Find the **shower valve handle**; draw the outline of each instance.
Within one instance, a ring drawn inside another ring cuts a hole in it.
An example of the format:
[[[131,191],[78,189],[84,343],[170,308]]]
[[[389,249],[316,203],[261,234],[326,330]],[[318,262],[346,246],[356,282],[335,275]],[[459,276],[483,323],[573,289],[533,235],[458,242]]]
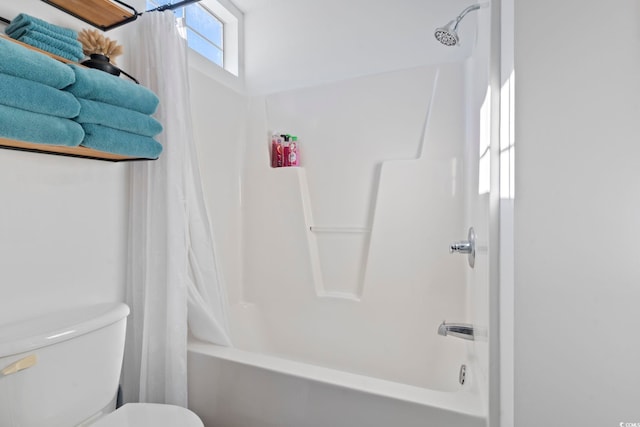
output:
[[[460,241],[452,243],[449,248],[449,252],[453,254],[454,253],[468,254],[468,258],[469,266],[473,269],[475,262],[475,248],[476,236],[473,227],[470,227],[468,234],[468,240],[464,241]]]
[[[450,247],[449,252],[452,253],[459,253],[468,254],[473,252],[473,245],[471,242],[467,241],[460,241],[458,242],[454,242]]]

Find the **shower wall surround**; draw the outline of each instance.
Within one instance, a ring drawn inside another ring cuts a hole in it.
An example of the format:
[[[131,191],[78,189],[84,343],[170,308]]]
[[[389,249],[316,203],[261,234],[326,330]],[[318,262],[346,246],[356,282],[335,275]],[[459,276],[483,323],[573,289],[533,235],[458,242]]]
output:
[[[464,229],[463,163],[464,157],[464,67],[460,63],[390,72],[250,99],[250,125],[246,152],[243,187],[243,280],[239,290],[233,292],[232,324],[237,326],[234,337],[241,348],[254,346],[256,342],[269,342],[269,350],[349,371],[383,372],[382,377],[409,383],[429,383],[428,376],[445,374],[419,368],[433,351],[447,351],[447,346],[438,345],[434,326],[444,318],[466,319],[465,260],[448,255],[448,241]],[[300,168],[270,168],[268,134],[275,129],[286,129],[295,135],[304,135],[304,159]],[[244,339],[243,317],[254,308],[262,318],[263,339]],[[394,354],[373,358],[364,355],[375,351],[381,341],[405,355],[404,366],[392,362]],[[297,335],[310,345],[294,347]]]
[[[265,97],[265,118],[270,129],[291,128],[298,134],[305,135],[305,160],[303,168],[287,178],[298,184],[298,189],[276,196],[273,200],[288,198],[300,199],[305,225],[303,229],[283,226],[282,235],[300,234],[306,236],[310,263],[316,295],[360,300],[378,200],[382,173],[385,163],[395,160],[414,160],[421,157],[423,150],[422,135],[432,96],[437,84],[437,67],[426,69],[416,69],[350,80],[328,85],[279,93]],[[407,182],[399,187],[410,193],[414,193],[413,182]],[[383,205],[396,203],[382,198]],[[291,212],[281,212],[280,217],[287,217]],[[279,193],[275,188],[269,192]],[[399,86],[399,81],[408,82]]]

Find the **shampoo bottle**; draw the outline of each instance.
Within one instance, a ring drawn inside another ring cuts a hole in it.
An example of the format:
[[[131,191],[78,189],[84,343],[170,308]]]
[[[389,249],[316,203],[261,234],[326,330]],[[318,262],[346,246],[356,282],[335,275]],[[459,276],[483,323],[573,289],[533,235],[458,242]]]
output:
[[[281,136],[277,134],[272,135],[271,158],[271,166],[275,168],[277,167],[281,167],[284,165],[284,161],[283,144]]]
[[[283,146],[283,166],[290,166],[288,158],[289,154],[290,134],[285,134],[287,135],[279,135],[284,139]]]
[[[288,166],[299,166],[299,159],[300,161],[299,152],[299,147],[298,143],[297,136],[292,136],[288,148],[286,155],[286,162]]]

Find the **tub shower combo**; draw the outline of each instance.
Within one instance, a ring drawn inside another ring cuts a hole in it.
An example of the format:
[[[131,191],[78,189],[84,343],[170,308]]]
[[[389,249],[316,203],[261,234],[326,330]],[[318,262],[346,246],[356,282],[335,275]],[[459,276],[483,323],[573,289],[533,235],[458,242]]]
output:
[[[242,195],[242,281],[228,283],[232,348],[195,341],[189,343],[189,405],[207,425],[249,427],[282,426],[404,426],[445,425],[464,427],[487,425],[488,340],[484,290],[487,286],[488,193],[478,190],[482,172],[482,109],[488,84],[488,14],[478,15],[478,38],[474,51],[463,61],[395,71],[267,95],[251,103]],[[271,168],[265,137],[283,128],[300,135],[301,167]],[[461,44],[457,32],[462,17],[481,7],[474,4],[434,34],[443,49]],[[467,231],[466,240],[454,240]]]

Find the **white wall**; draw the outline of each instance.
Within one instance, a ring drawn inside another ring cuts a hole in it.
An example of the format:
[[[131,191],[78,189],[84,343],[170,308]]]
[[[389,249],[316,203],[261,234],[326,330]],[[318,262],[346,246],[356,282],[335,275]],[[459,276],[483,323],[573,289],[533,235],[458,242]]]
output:
[[[193,123],[205,199],[212,227],[220,271],[233,300],[237,298],[235,293],[242,281],[241,262],[241,244],[242,240],[240,202],[241,204],[241,164],[246,137],[247,109],[247,97],[217,82],[211,75],[191,67],[190,76]]]
[[[76,304],[123,300],[126,255],[127,193],[127,166],[103,162],[4,150],[0,150],[0,195],[2,202],[0,209],[0,265],[1,276],[0,286],[3,296],[0,300],[0,322]]]
[[[476,26],[473,14],[458,27],[462,42],[456,49],[444,49],[433,35],[435,29],[455,18],[469,4],[467,0],[433,1],[399,0],[392,1],[350,0],[299,1],[285,0],[236,0],[237,5],[249,7],[245,18],[246,32],[246,65],[247,87],[252,93],[267,93],[337,81],[360,76],[447,62],[458,61],[468,56],[473,48]]]
[[[14,319],[77,304],[122,300],[124,295],[128,190],[128,166],[122,164],[6,150],[2,149],[0,153],[0,289],[3,296],[0,300],[0,323]],[[34,0],[13,1],[1,0],[0,5],[0,16],[10,19],[23,12],[78,30],[89,26],[40,1]],[[109,32],[109,37],[125,41],[124,31]]]
[[[640,12],[637,0],[590,2],[541,0],[515,3],[516,139],[515,250],[515,418],[517,427],[550,425],[557,426],[617,426],[624,422],[640,422],[638,381],[640,377],[638,326],[638,302],[640,298],[640,263],[637,243],[640,239],[640,181],[638,131],[640,80]]]
[[[478,29],[472,54],[465,62],[465,128],[464,167],[465,193],[464,220],[457,239],[466,239],[468,227],[473,227],[477,237],[476,246],[476,258],[474,268],[465,267],[465,272],[467,279],[467,300],[470,323],[474,325],[476,335],[472,345],[474,357],[473,372],[485,406],[488,407],[488,390],[490,378],[489,365],[489,338],[493,338],[490,332],[490,307],[489,303],[490,279],[489,275],[491,258],[497,250],[490,246],[489,186],[490,176],[490,167],[488,146],[491,142],[490,124],[492,119],[490,112],[489,66],[491,15],[491,8],[484,7],[470,15],[478,20]]]

